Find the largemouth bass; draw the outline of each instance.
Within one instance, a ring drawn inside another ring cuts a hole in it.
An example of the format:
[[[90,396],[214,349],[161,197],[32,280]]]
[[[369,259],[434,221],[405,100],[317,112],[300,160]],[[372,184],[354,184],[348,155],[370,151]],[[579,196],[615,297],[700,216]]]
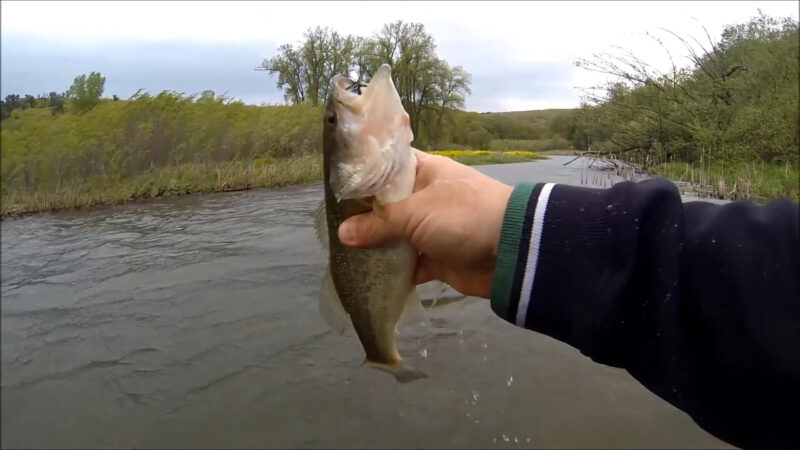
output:
[[[409,121],[391,77],[391,67],[382,65],[366,87],[343,76],[333,77],[333,90],[327,101],[323,121],[324,200],[317,214],[317,232],[322,244],[329,249],[329,265],[323,280],[320,299],[320,309],[328,324],[336,331],[345,334],[352,330],[358,337],[366,354],[365,365],[390,372],[402,383],[425,377],[422,373],[404,365],[396,347],[395,336],[399,324],[425,320],[412,279],[418,252],[409,242],[397,242],[381,248],[363,249],[345,247],[338,239],[338,226],[349,216],[369,211],[376,206],[401,200],[412,194],[415,180],[416,162],[410,143],[413,137]]]

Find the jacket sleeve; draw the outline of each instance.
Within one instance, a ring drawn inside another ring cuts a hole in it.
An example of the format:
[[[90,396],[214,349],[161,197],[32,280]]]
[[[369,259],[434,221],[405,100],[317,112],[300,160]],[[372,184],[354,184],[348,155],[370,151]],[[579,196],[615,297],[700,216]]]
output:
[[[517,185],[507,205],[491,293],[492,310],[508,322],[551,336],[576,348],[597,362],[623,368],[651,391],[689,414],[701,427],[734,445],[745,447],[797,447],[800,443],[800,240],[798,204],[783,198],[761,206],[745,200],[720,205],[703,202],[683,203],[675,186],[662,178],[635,183],[626,181],[606,190],[546,183]]]

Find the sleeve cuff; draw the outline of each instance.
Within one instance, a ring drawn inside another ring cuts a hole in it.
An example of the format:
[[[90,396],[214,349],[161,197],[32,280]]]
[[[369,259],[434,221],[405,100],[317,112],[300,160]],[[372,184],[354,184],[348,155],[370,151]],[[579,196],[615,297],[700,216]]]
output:
[[[611,233],[608,215],[615,215],[616,203],[607,197],[609,191],[548,183],[531,184],[526,182],[515,187],[506,209],[498,249],[498,255],[490,291],[491,307],[498,316],[515,325],[541,332],[571,344],[583,340],[576,336],[575,324],[592,323],[604,315],[602,307],[607,297],[619,294],[619,283],[609,283],[608,271],[620,274],[620,279],[627,273],[630,260],[620,255],[635,244],[633,220],[625,216],[632,226],[626,227],[616,226],[619,243]]]
[[[524,182],[515,186],[509,199],[504,216],[498,247],[498,253],[490,291],[491,306],[493,311],[502,318],[513,323],[511,312],[512,297],[518,297],[518,293],[514,294],[515,274],[517,270],[520,245],[525,235],[526,224],[527,212],[533,202],[533,191],[540,191],[540,185]]]

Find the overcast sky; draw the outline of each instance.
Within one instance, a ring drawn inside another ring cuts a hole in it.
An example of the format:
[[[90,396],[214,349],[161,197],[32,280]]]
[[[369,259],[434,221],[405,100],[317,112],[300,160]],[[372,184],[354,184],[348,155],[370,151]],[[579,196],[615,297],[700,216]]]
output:
[[[1,85],[2,97],[10,93],[33,94],[67,90],[75,75],[97,70],[107,77],[105,95],[126,98],[140,88],[155,93],[165,90],[193,93],[208,89],[254,104],[283,102],[274,79],[253,69],[275,53],[280,44],[299,41],[310,26],[327,26],[343,34],[369,36],[386,23],[398,20],[422,22],[435,39],[439,55],[453,65],[461,65],[473,75],[472,95],[467,98],[467,110],[498,111],[577,107],[582,88],[598,82],[597,76],[574,66],[575,60],[619,45],[659,65],[666,61],[665,55],[644,33],[648,31],[665,37],[665,42],[678,56],[686,53],[675,39],[668,39],[660,28],[703,38],[702,23],[716,39],[725,25],[745,22],[761,9],[768,15],[798,17],[798,1],[764,2],[439,2],[154,2],[43,2],[1,1]]]

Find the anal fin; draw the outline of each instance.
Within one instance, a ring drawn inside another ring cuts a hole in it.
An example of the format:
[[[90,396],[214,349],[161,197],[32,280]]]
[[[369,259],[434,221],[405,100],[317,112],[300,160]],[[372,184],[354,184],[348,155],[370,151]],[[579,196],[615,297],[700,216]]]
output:
[[[396,326],[396,330],[416,325],[427,326],[428,322],[427,317],[420,301],[419,296],[415,287],[413,286],[406,299],[405,306]]]
[[[320,293],[320,301],[319,306],[320,312],[328,325],[337,333],[350,336],[355,336],[355,332],[350,317],[344,309],[335,288],[329,267],[327,267],[322,282]]]

